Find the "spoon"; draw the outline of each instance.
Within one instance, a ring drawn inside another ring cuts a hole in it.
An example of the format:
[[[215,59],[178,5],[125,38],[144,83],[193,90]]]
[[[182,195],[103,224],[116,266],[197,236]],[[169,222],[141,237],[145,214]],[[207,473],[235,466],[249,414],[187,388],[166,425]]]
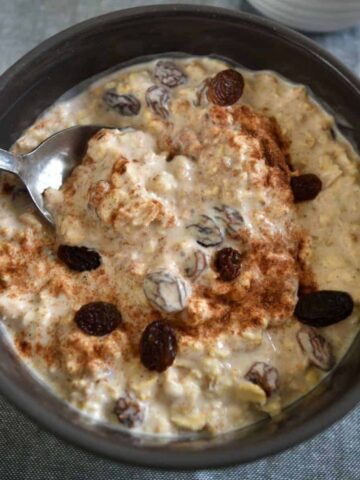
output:
[[[87,126],[77,126],[65,129],[54,134],[47,139],[31,152],[23,155],[14,155],[7,151],[0,149],[0,169],[14,174],[22,181],[36,206],[44,218],[54,226],[54,220],[49,211],[45,208],[43,194],[46,189],[50,188],[59,189],[73,168],[80,163],[86,150],[87,143],[91,136],[104,127],[92,125]]]

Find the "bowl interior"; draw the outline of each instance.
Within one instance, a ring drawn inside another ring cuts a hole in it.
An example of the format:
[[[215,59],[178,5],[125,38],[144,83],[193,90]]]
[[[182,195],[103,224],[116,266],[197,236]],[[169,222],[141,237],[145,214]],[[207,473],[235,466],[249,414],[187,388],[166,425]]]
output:
[[[248,15],[205,7],[168,6],[135,9],[118,12],[82,23],[48,40],[18,62],[0,80],[0,146],[7,149],[35,119],[44,110],[75,85],[114,66],[140,56],[176,52],[186,52],[190,54],[225,56],[250,69],[272,69],[293,81],[308,85],[314,93],[336,117],[343,130],[360,151],[360,129],[355,129],[360,109],[359,83],[348,71],[310,42],[286,29]],[[0,335],[0,389],[19,407],[52,431],[84,447],[119,460],[146,465],[176,468],[192,468],[209,467],[244,462],[278,451],[306,438],[329,425],[355,405],[360,395],[360,382],[357,375],[360,371],[360,357],[359,338],[354,344],[347,356],[335,370],[316,390],[286,411],[282,417],[276,421],[262,423],[246,430],[217,437],[184,442],[180,440],[169,442],[151,437],[136,437],[107,426],[93,423],[62,403],[36,380],[16,357],[7,343],[5,335]]]

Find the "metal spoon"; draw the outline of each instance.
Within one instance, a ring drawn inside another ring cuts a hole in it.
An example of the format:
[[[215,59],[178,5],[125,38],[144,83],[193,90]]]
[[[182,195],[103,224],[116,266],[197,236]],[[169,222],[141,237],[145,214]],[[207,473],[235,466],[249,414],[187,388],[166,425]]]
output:
[[[23,155],[14,155],[4,150],[0,149],[0,169],[15,174],[23,182],[36,206],[45,219],[54,226],[54,220],[49,211],[45,208],[43,196],[44,191],[48,188],[59,189],[68,175],[75,166],[79,164],[86,150],[87,143],[91,136],[100,129],[105,127],[91,125],[89,126],[77,126],[66,129],[52,135],[31,152]]]

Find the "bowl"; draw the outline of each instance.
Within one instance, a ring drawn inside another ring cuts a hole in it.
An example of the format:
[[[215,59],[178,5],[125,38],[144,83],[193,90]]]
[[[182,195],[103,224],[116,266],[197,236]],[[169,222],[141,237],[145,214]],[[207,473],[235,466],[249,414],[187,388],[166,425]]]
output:
[[[356,0],[248,0],[251,5],[268,17],[281,22],[291,27],[296,28],[302,31],[313,32],[325,32],[334,31],[350,27],[360,22],[360,3]]]
[[[360,129],[352,129],[357,124],[360,107],[360,82],[333,57],[302,36],[275,23],[237,12],[207,7],[172,5],[130,9],[101,16],[76,25],[47,40],[21,59],[0,78],[0,146],[7,149],[39,115],[65,92],[86,79],[117,65],[140,56],[159,54],[166,52],[183,52],[200,55],[214,54],[227,57],[251,69],[273,69],[293,81],[308,85],[313,92],[336,117],[359,150],[360,144]],[[360,397],[360,345],[358,339],[340,364],[313,392],[289,408],[275,421],[264,421],[246,429],[214,437],[198,437],[188,440],[180,439],[166,440],[160,437],[132,435],[110,426],[93,422],[65,404],[32,375],[10,347],[2,330],[0,337],[0,390],[14,404],[50,431],[72,443],[119,461],[153,467],[188,469],[217,467],[251,461],[285,449],[325,429],[355,406]]]

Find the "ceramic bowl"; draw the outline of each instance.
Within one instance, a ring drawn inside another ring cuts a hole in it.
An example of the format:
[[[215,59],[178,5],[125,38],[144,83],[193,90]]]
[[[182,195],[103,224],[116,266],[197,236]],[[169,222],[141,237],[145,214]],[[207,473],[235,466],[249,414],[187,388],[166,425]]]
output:
[[[360,22],[360,2],[357,0],[248,0],[249,3],[266,16],[289,26],[305,32],[326,32],[338,30],[350,27]]]
[[[246,14],[208,7],[171,5],[141,8],[119,11],[78,24],[47,40],[16,63],[0,79],[0,147],[8,148],[35,119],[42,112],[67,91],[86,79],[102,73],[115,66],[140,57],[168,52],[184,52],[194,55],[214,55],[226,57],[253,70],[272,69],[293,81],[308,85],[313,92],[336,117],[359,150],[360,144],[360,129],[356,128],[360,109],[360,83],[341,63],[306,38],[275,23]],[[194,469],[216,467],[250,461],[278,452],[308,438],[326,428],[353,408],[360,398],[360,344],[357,340],[345,358],[316,390],[289,408],[275,421],[266,420],[246,429],[219,436],[168,440],[157,437],[133,435],[110,426],[93,422],[64,403],[34,377],[10,347],[2,330],[0,330],[0,391],[14,404],[50,431],[77,445],[122,462],[167,468]]]

